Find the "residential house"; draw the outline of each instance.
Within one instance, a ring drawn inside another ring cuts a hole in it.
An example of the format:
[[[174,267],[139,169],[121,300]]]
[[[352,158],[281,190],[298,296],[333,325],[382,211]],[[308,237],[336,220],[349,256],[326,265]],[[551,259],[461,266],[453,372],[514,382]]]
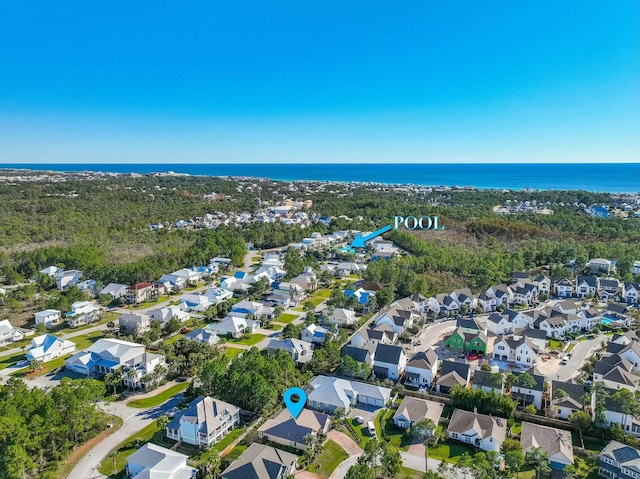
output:
[[[549,295],[551,291],[551,280],[545,274],[540,274],[533,279],[533,283],[537,289],[539,294]]]
[[[590,298],[595,297],[596,293],[599,288],[599,280],[597,276],[578,275],[576,278],[575,287],[575,293],[576,297],[581,298]]]
[[[321,326],[315,324],[311,324],[304,328],[301,333],[301,339],[309,343],[314,343],[321,344],[333,336],[333,333],[327,329]]]
[[[253,334],[259,326],[261,322],[232,316],[228,316],[221,321],[211,325],[206,329],[210,329],[220,336],[229,336],[236,338],[244,334]]]
[[[180,323],[187,321],[190,317],[189,313],[178,306],[172,305],[148,311],[148,313],[152,320],[158,320],[163,327],[172,319],[174,319]]]
[[[629,305],[638,305],[640,294],[640,283],[634,282],[624,282],[622,289],[622,298],[625,303]]]
[[[486,292],[487,296],[495,298],[496,302],[496,309],[501,305],[505,307],[513,304],[514,300],[514,293],[512,289],[508,286],[504,284],[500,284],[491,286]]]
[[[523,365],[532,366],[537,363],[538,353],[538,347],[530,340],[526,336],[518,337],[503,337],[495,343],[493,349],[493,358],[495,359],[513,362]]]
[[[476,329],[458,327],[453,333],[446,338],[444,343],[446,348],[455,351],[473,353],[480,353],[485,354],[487,351],[487,347],[489,340],[486,334]]]
[[[127,293],[127,285],[120,284],[114,283],[110,283],[101,290],[99,294],[104,295],[110,295],[114,299],[125,298]]]
[[[317,277],[314,271],[310,268],[306,270],[306,271],[290,280],[290,283],[299,285],[301,287],[307,292],[311,292],[317,289],[318,283]]]
[[[455,314],[459,311],[459,304],[449,295],[442,293],[435,295],[435,304],[431,309],[442,317],[449,317]]]
[[[610,441],[605,448],[601,450],[599,458],[599,467],[598,472],[600,476],[611,479],[637,479],[640,475],[640,450],[631,447],[616,441]]]
[[[148,282],[144,282],[138,283],[128,287],[125,298],[127,303],[132,304],[139,304],[145,301],[152,299],[156,295],[156,291],[153,284]]]
[[[218,335],[213,331],[201,328],[196,328],[184,336],[184,339],[197,341],[205,343],[212,345],[219,343],[220,339]]]
[[[506,436],[507,424],[507,420],[492,416],[456,409],[452,415],[447,430],[447,434],[448,438],[460,441],[486,451],[499,451],[500,447]]]
[[[347,356],[348,356],[355,360],[356,362],[366,364],[371,368],[373,367],[373,354],[376,350],[372,348],[372,351],[362,348],[358,348],[351,346],[344,346],[341,351],[341,358]]]
[[[126,477],[133,479],[195,479],[198,471],[197,469],[187,465],[188,456],[149,442],[142,446],[127,458],[126,473]]]
[[[429,400],[406,396],[397,410],[393,417],[395,425],[401,428],[408,429],[418,422],[427,419],[431,419],[437,427],[443,411],[444,405],[445,404]]]
[[[568,419],[571,414],[578,411],[584,411],[585,407],[585,396],[590,396],[586,405],[591,406],[591,400],[592,394],[587,393],[582,385],[558,381],[552,381],[551,386],[550,395],[552,396],[551,405],[558,407],[558,412],[557,417],[561,419]]]
[[[402,348],[394,345],[378,344],[375,353],[374,358],[373,373],[376,378],[381,379],[387,378],[396,381],[404,374],[406,366],[407,358]]]
[[[594,258],[587,262],[585,266],[587,267],[592,274],[602,273],[609,274],[613,274],[616,270],[615,261],[602,258]]]
[[[200,447],[207,447],[217,443],[240,424],[240,409],[233,405],[208,396],[199,396],[192,401],[184,412],[177,413],[166,426],[166,436],[171,439]]]
[[[300,365],[308,363],[312,358],[313,354],[313,350],[311,343],[293,338],[289,338],[287,339],[271,339],[267,346],[267,353],[270,355],[274,355],[278,350],[282,350],[288,353],[297,364]]]
[[[531,385],[524,384],[524,373],[516,375],[518,378],[511,388],[511,395],[512,399],[517,400],[524,407],[531,404],[535,406],[537,410],[542,410],[542,399],[544,392],[544,387],[545,377],[539,374],[533,369],[533,368],[526,373],[532,377],[535,383]]]
[[[508,334],[512,334],[515,329],[513,323],[509,321],[507,317],[497,312],[492,312],[487,318],[487,330],[497,336]]]
[[[623,410],[621,403],[615,400],[614,396],[617,391],[613,389],[605,388],[604,392],[606,395],[604,402],[604,426],[609,427],[614,423],[620,425],[625,434],[632,434],[637,437],[640,436],[640,421],[631,414]]]
[[[640,379],[640,375],[634,372],[634,363],[619,354],[604,353],[594,365],[593,372],[593,382],[602,382],[606,388],[614,390],[625,388],[633,392],[636,391],[638,382]]]
[[[510,282],[512,285],[517,283],[530,281],[530,277],[529,273],[517,271],[512,273],[512,276]]]
[[[458,304],[458,309],[466,309],[466,311],[472,311],[477,306],[477,301],[475,297],[469,288],[464,288],[453,291],[451,294],[452,299]]]
[[[26,359],[30,362],[36,360],[46,362],[61,356],[69,354],[76,350],[76,344],[70,341],[61,339],[49,334],[42,335],[32,339],[31,344],[26,354]]]
[[[620,288],[620,284],[618,280],[614,278],[600,278],[599,281],[598,297],[603,301],[614,300],[619,296]]]
[[[253,443],[228,467],[221,474],[221,479],[287,479],[295,470],[298,456],[263,444]]]
[[[559,297],[563,297],[567,298],[572,296],[574,289],[574,285],[572,281],[566,278],[561,279],[554,282],[554,289],[555,295]]]
[[[424,352],[419,352],[412,357],[406,364],[406,384],[412,386],[430,388],[434,380],[437,373],[438,361],[438,357],[433,349],[428,349]]]
[[[640,273],[640,261],[634,261],[633,266],[632,264],[632,269],[631,271],[632,275],[639,275]]]
[[[66,369],[88,376],[106,374],[122,367],[124,371],[124,382],[126,386],[134,388],[148,386],[141,379],[153,373],[156,368],[165,366],[165,359],[162,355],[146,352],[144,345],[111,338],[102,338],[97,341],[85,351],[79,352],[65,361]]]
[[[342,408],[346,413],[353,406],[359,403],[372,406],[383,407],[387,404],[390,398],[392,389],[356,381],[324,376],[317,376],[311,381],[310,385],[313,390],[307,395],[307,403],[308,407],[313,409],[327,412],[332,415],[338,407]]]
[[[129,335],[138,336],[150,331],[152,318],[147,313],[126,313],[120,315],[118,321],[120,331],[124,334]]]
[[[440,374],[436,382],[436,391],[442,393],[448,394],[454,386],[468,387],[470,376],[470,369],[468,364],[459,363],[452,361],[442,361],[440,368]]]
[[[520,441],[525,454],[529,453],[534,449],[541,449],[547,454],[550,467],[555,470],[562,470],[568,465],[573,464],[574,460],[571,432],[569,431],[531,423],[523,421],[520,437]]]
[[[40,324],[44,324],[48,328],[56,325],[60,323],[61,319],[61,312],[58,310],[52,309],[48,309],[35,313],[35,321],[36,325]]]
[[[204,295],[208,297],[211,304],[213,305],[217,305],[232,298],[234,294],[230,291],[226,290],[222,288],[208,288],[204,294]]]
[[[77,270],[69,270],[65,271],[58,268],[54,276],[56,281],[56,286],[58,290],[62,291],[67,289],[74,285],[78,284],[83,273]]]
[[[375,320],[376,327],[385,324],[395,331],[395,332],[399,337],[406,331],[413,326],[414,321],[418,320],[420,316],[413,311],[394,308],[390,308],[385,311],[381,311]]]
[[[70,327],[76,327],[92,323],[98,320],[100,316],[101,310],[100,308],[89,302],[85,301],[75,302],[71,305],[71,311],[66,313],[65,320]]]
[[[484,371],[477,369],[474,373],[472,385],[472,389],[481,389],[485,392],[493,392],[500,395],[503,395],[504,377],[501,373],[493,373],[489,371]]]
[[[11,324],[9,320],[2,320],[0,323],[0,345],[22,340],[27,336],[32,335],[34,331],[15,327]]]
[[[523,284],[519,283],[513,287],[514,295],[514,302],[515,304],[531,306],[537,300],[538,296],[538,291],[536,287],[533,283],[529,282]]]
[[[55,274],[61,269],[53,265],[39,271],[40,274],[46,275],[50,277],[55,277]]]
[[[212,305],[211,301],[209,297],[204,295],[193,293],[183,293],[180,298],[180,305],[182,310],[192,312],[203,312],[210,308]]]
[[[495,312],[497,308],[498,303],[497,302],[497,298],[489,295],[485,290],[478,295],[477,305],[485,313]]]
[[[307,449],[306,435],[323,436],[327,433],[331,423],[331,417],[323,413],[304,408],[295,419],[286,408],[273,418],[266,421],[258,430],[258,438],[263,440],[304,451]]]
[[[350,309],[338,308],[327,308],[323,317],[323,323],[335,325],[342,327],[349,326],[355,324],[357,320],[355,311]]]
[[[182,276],[178,276],[174,274],[163,274],[157,282],[157,284],[163,285],[166,293],[175,293],[181,290],[186,287],[187,283]]]

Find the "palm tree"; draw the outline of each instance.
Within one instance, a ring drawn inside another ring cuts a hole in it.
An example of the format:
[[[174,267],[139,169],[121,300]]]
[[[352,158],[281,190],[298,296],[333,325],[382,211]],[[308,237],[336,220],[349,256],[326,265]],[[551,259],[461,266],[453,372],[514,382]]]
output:
[[[136,387],[134,386],[138,381],[138,372],[136,369],[132,368],[133,369],[129,369],[126,373],[126,378],[129,379],[131,389],[133,389]]]
[[[221,463],[221,459],[218,452],[214,450],[212,450],[209,455],[206,462],[202,467],[205,479],[217,479],[220,469]]]

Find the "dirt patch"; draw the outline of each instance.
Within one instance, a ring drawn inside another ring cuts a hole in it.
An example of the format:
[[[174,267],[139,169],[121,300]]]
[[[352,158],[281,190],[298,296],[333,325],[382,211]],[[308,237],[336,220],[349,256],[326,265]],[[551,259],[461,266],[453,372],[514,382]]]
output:
[[[422,456],[425,456],[425,446],[422,444],[417,443],[419,444],[413,444],[409,446],[408,451],[411,454]]]
[[[314,473],[308,471],[302,470],[300,471],[294,472],[293,476],[297,478],[298,479],[325,479],[324,477]]]

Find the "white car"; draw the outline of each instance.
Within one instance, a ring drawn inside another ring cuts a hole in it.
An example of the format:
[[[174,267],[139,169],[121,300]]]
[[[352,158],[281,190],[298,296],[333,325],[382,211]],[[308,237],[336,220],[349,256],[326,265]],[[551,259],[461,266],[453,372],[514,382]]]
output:
[[[565,365],[567,364],[569,360],[569,356],[564,356],[561,360],[561,364]]]
[[[355,416],[354,419],[355,422],[359,424],[364,424],[365,420],[362,416]]]

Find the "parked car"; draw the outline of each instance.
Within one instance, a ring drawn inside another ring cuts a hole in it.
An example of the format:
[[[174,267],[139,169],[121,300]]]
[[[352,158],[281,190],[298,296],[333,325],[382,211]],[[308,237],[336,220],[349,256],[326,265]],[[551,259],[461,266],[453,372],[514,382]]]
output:
[[[364,424],[365,420],[362,416],[355,416],[354,419],[355,422],[359,424]]]
[[[467,357],[468,360],[470,361],[477,360],[482,358],[482,354],[469,354]]]
[[[369,433],[370,436],[375,437],[376,435],[376,430],[373,422],[372,421],[368,421],[367,424],[367,429]]]
[[[17,367],[21,367],[26,366],[29,362],[29,361],[25,359],[26,360],[21,360],[16,363],[16,365]]]
[[[415,342],[415,345],[418,346],[422,345],[422,341],[420,340],[419,340]]]
[[[570,358],[569,356],[564,356],[561,360],[560,364],[565,365],[567,364]]]

